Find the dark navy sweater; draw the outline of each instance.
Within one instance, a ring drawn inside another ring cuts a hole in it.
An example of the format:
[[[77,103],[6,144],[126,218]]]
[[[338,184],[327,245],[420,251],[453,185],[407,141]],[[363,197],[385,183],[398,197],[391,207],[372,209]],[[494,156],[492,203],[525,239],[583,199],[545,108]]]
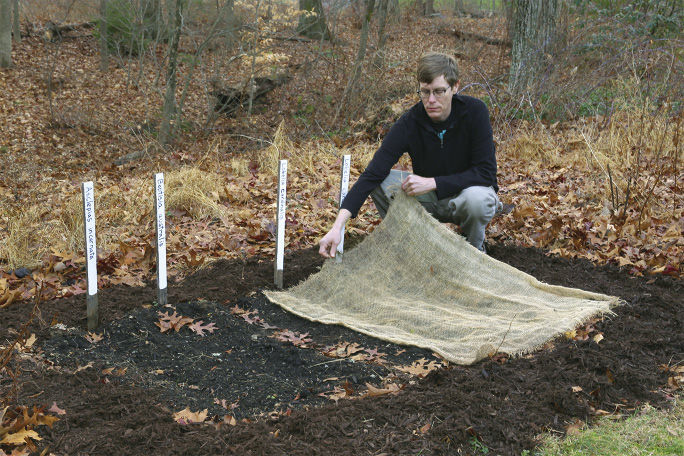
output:
[[[342,208],[350,211],[353,218],[357,215],[360,208],[368,196],[386,177],[402,155],[407,152],[411,158],[414,174],[423,177],[435,177],[438,199],[456,195],[466,188],[473,186],[491,186],[497,191],[495,147],[487,107],[481,100],[468,96],[454,95],[449,117],[441,123],[434,123],[428,116],[421,101],[409,109],[393,126],[384,139],[380,147],[367,167],[345,197]]]

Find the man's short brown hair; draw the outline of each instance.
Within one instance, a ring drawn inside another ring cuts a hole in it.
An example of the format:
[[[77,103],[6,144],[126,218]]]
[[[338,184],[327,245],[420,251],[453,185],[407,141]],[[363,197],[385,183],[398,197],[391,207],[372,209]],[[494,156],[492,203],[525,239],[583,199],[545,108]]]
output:
[[[418,61],[417,78],[419,83],[423,83],[430,84],[436,78],[443,75],[450,86],[454,86],[459,80],[459,72],[457,64],[454,58],[446,54],[435,52],[429,52],[422,55]]]

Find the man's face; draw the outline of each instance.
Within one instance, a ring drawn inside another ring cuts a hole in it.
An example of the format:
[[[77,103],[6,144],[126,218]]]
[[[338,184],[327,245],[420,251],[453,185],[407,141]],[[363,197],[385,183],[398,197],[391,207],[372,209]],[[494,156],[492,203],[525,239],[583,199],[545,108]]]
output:
[[[453,87],[450,86],[443,75],[436,78],[430,83],[420,83],[420,94],[421,100],[428,115],[433,122],[440,122],[446,120],[450,114],[453,95],[458,88],[458,83]]]

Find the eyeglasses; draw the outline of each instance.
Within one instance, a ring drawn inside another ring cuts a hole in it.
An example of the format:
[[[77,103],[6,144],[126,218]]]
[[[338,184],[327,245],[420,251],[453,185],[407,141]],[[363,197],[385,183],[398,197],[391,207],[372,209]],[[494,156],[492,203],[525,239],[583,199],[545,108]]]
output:
[[[421,89],[416,91],[416,92],[421,98],[422,99],[427,100],[429,99],[431,94],[435,96],[435,98],[441,98],[445,96],[448,89],[449,88],[437,88],[432,90],[426,89]]]

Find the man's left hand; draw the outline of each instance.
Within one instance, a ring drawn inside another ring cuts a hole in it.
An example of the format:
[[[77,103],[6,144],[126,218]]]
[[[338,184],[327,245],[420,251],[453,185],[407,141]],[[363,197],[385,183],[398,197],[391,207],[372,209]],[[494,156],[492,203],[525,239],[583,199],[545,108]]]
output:
[[[411,174],[404,180],[402,184],[402,188],[407,195],[412,196],[417,196],[422,195],[431,191],[436,190],[436,183],[434,178],[426,178]]]

